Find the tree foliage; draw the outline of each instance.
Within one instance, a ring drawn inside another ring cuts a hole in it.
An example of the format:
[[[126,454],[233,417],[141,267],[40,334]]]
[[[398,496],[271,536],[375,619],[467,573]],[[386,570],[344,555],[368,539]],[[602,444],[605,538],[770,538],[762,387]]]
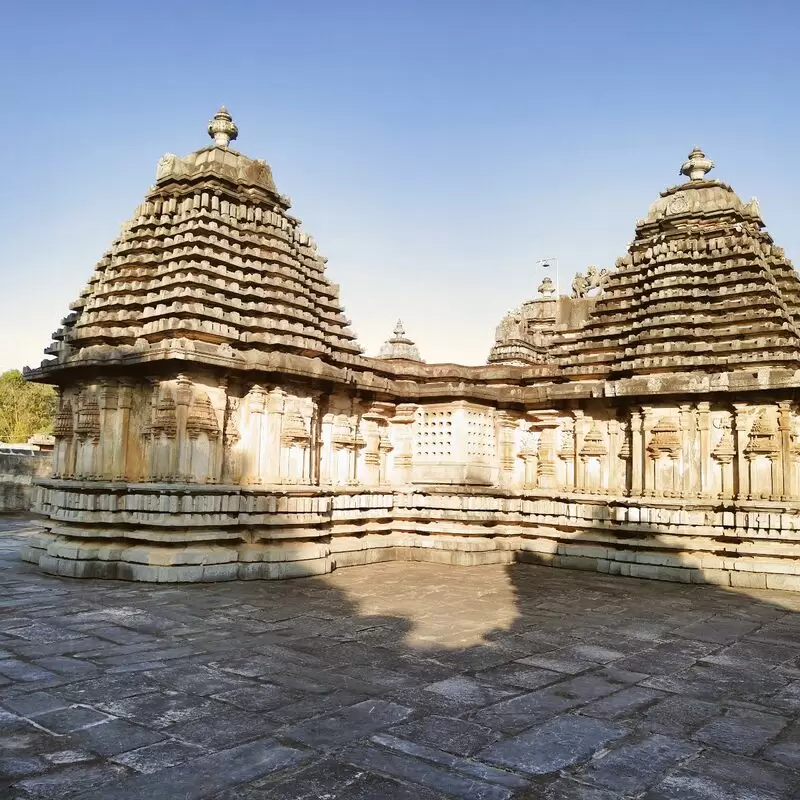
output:
[[[26,382],[19,370],[8,370],[0,375],[0,441],[16,443],[25,442],[34,434],[52,433],[56,407],[56,395],[52,386]]]

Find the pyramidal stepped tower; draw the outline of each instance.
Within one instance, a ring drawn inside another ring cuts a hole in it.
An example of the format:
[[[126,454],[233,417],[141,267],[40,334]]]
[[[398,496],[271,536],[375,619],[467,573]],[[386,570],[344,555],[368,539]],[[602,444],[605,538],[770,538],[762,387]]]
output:
[[[589,268],[573,279],[571,296],[559,296],[551,280],[502,320],[486,366],[425,363],[400,322],[375,358],[362,354],[312,239],[300,229],[267,164],[231,149],[239,130],[223,107],[207,126],[214,144],[182,158],[168,153],[158,163],[155,184],[101,261],[46,352],[50,357],[26,376],[59,387],[53,476],[38,483],[38,505],[44,525],[23,556],[51,574],[167,582],[296,577],[385,559],[431,560],[461,565],[525,561],[659,579],[800,590],[800,278],[765,229],[756,200],[744,203],[729,186],[708,176],[714,164],[696,147],[680,169],[687,180],[663,192],[636,226],[633,243],[612,269]]]

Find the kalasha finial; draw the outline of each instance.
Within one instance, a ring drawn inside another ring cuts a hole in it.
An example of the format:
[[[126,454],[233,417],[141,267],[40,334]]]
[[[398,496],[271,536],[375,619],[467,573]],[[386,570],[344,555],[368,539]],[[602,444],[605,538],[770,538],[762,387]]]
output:
[[[709,172],[714,166],[714,162],[707,158],[699,147],[695,147],[689,154],[688,159],[681,167],[680,173],[689,177],[692,181],[705,179],[705,174]]]
[[[238,128],[233,121],[231,116],[225,106],[221,106],[218,112],[214,115],[213,119],[209,122],[208,129],[209,136],[214,139],[215,146],[228,148],[229,142],[236,139],[238,135]]]
[[[399,318],[394,329],[394,334],[396,338],[401,338],[405,336],[405,330],[401,320]]]

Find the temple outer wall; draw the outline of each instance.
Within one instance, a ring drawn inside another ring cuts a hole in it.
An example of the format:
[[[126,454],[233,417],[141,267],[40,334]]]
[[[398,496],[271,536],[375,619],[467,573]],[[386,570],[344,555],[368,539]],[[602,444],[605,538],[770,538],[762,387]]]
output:
[[[53,574],[166,582],[298,577],[386,559],[432,560],[465,565],[527,561],[643,577],[800,591],[800,453],[797,448],[800,414],[795,402],[778,393],[754,392],[734,403],[705,396],[639,399],[577,399],[556,407],[522,410],[471,401],[393,402],[357,394],[323,393],[304,383],[238,383],[205,374],[99,381],[62,392],[51,478],[40,480],[38,510],[46,517],[45,532],[32,542],[23,556]]]
[[[0,454],[0,513],[24,513],[30,511],[35,501],[35,480],[50,475],[52,468],[52,458],[50,454],[43,452],[29,455]]]

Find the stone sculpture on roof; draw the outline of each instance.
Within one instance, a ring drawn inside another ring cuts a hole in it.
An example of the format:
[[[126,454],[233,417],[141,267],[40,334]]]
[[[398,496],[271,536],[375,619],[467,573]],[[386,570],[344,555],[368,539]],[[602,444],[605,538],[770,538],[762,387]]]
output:
[[[223,107],[208,125],[213,144],[182,158],[169,153],[158,162],[156,184],[126,223],[56,332],[46,360],[27,378],[55,384],[60,394],[52,477],[38,482],[43,529],[24,555],[46,572],[77,577],[109,577],[162,582],[294,577],[387,559],[432,559],[459,564],[509,563],[518,560],[662,579],[800,590],[800,278],[765,229],[757,202],[744,203],[727,184],[707,177],[714,164],[696,147],[680,170],[689,180],[665,190],[636,225],[633,241],[612,271],[590,269],[575,282],[571,298],[558,295],[549,279],[499,324],[488,365],[425,364],[400,324],[375,359],[362,354],[321,256],[277,189],[269,166],[231,149],[239,129]]]

